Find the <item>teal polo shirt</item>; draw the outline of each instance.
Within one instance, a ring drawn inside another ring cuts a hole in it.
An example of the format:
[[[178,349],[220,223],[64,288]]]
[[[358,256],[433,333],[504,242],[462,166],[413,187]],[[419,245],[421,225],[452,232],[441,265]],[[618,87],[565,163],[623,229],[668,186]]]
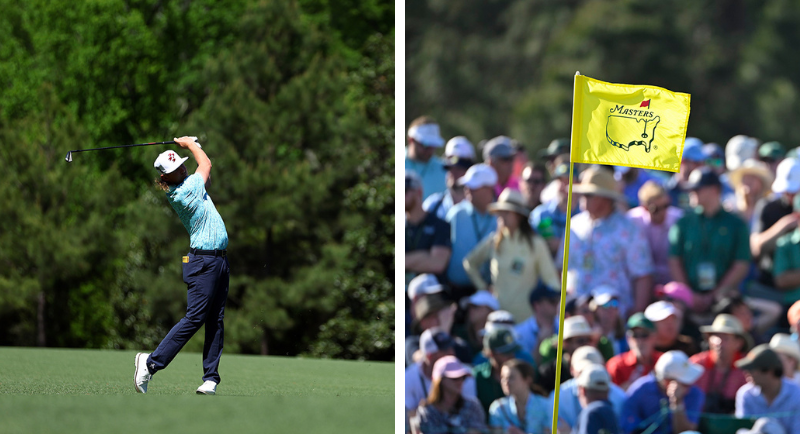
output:
[[[674,224],[669,233],[670,251],[670,257],[676,257],[680,258],[689,282],[689,286],[695,291],[699,291],[699,264],[704,263],[711,263],[715,272],[715,288],[719,283],[735,261],[751,261],[751,256],[749,242],[749,231],[745,222],[737,216],[721,208],[717,213],[710,217],[704,216],[702,207],[697,207],[687,212]]]
[[[497,399],[504,397],[505,395],[499,382],[492,377],[492,369],[490,360],[473,367],[473,374],[476,385],[476,393],[477,397],[484,409],[486,415],[489,415],[489,409],[492,403]]]
[[[185,178],[182,183],[176,186],[171,186],[166,194],[168,201],[177,213],[182,223],[190,235],[190,247],[202,250],[222,250],[228,247],[228,237],[225,225],[212,200],[206,191],[203,179],[200,175],[193,174]]]
[[[778,239],[775,253],[773,269],[773,275],[777,276],[784,272],[796,270],[800,269],[800,230],[796,229],[794,231],[781,237]],[[789,305],[800,299],[800,287],[796,287],[783,293],[783,304]]]

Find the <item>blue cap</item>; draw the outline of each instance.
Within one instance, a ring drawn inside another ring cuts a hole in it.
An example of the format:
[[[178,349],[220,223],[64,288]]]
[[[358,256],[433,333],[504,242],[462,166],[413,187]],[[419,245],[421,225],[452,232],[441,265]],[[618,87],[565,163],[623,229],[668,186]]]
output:
[[[688,161],[697,162],[702,162],[706,159],[706,155],[703,151],[703,143],[700,139],[692,137],[687,137],[684,145],[683,154],[683,159]]]
[[[712,159],[724,159],[724,152],[722,148],[718,144],[714,143],[709,143],[702,146],[702,149],[707,158]]]

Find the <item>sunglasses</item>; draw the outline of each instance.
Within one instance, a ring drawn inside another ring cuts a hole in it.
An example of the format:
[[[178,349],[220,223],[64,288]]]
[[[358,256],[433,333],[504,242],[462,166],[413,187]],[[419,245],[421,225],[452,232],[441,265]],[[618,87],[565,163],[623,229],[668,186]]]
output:
[[[665,210],[669,207],[669,204],[665,204],[659,205],[652,204],[647,207],[650,213],[657,213],[661,212]]]
[[[606,303],[602,305],[601,306],[601,307],[606,308],[618,308],[619,306],[619,301],[616,299],[611,299]]]

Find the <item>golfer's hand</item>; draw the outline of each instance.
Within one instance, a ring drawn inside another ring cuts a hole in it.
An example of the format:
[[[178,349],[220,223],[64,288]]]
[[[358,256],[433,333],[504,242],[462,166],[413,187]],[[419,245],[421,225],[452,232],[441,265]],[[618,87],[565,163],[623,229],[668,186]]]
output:
[[[195,142],[195,138],[193,137],[184,136],[182,137],[173,139],[181,148],[188,149],[191,145],[196,144]]]

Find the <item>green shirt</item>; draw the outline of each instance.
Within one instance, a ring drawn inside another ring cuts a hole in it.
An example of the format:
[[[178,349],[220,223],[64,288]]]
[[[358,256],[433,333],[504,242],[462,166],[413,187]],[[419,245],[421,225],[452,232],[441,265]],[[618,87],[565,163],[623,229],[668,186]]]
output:
[[[777,242],[774,260],[773,273],[776,277],[785,272],[800,269],[800,230],[796,230],[779,238]],[[800,286],[783,293],[783,303],[787,306],[800,298]]]
[[[680,258],[690,286],[695,291],[700,291],[700,270],[703,266],[713,270],[713,286],[709,290],[716,287],[731,267],[735,261],[750,261],[749,233],[746,223],[739,217],[721,208],[715,215],[708,217],[704,216],[702,207],[697,207],[693,210],[688,212],[674,224],[669,233],[670,251],[670,257],[676,257]]]
[[[497,399],[504,397],[505,395],[499,382],[492,377],[492,368],[490,360],[473,367],[473,373],[476,385],[476,393],[477,397],[484,409],[488,417],[490,405]]]

